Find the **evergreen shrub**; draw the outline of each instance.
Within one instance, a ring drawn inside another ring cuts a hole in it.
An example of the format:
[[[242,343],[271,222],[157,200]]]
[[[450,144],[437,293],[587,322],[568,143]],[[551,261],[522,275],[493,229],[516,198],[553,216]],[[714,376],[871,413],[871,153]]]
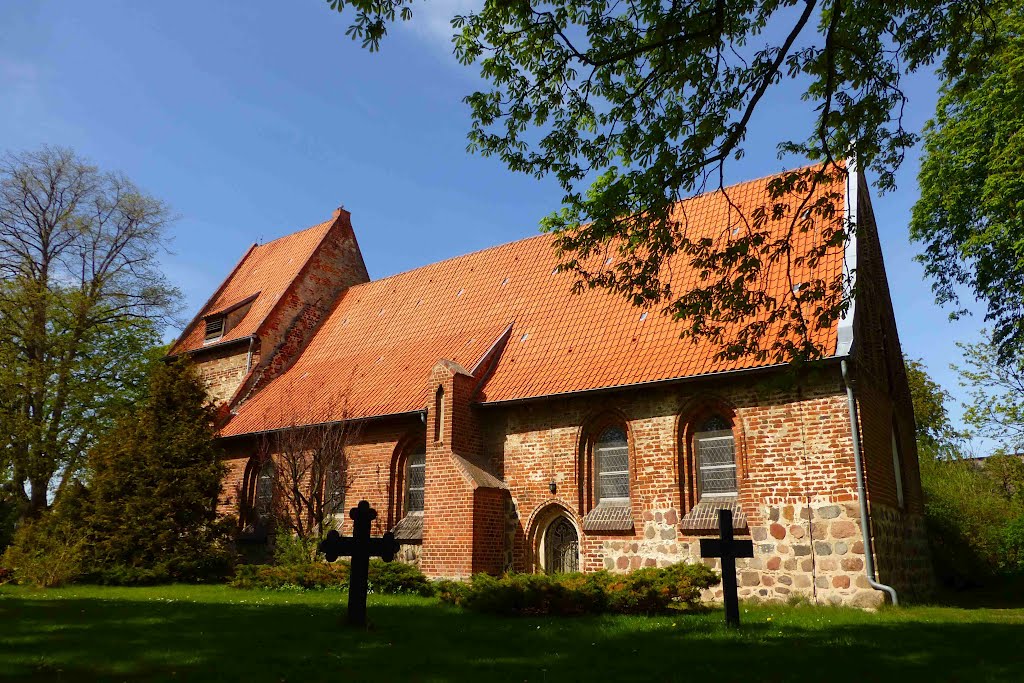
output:
[[[441,581],[433,586],[442,601],[476,611],[508,615],[574,615],[612,613],[627,614],[656,614],[675,609],[692,608],[699,604],[701,592],[719,582],[718,575],[701,563],[679,563],[663,568],[644,568],[625,574],[612,574],[608,572],[556,574],[508,574],[499,578],[483,574],[474,575],[468,583]]]
[[[39,518],[21,526],[15,533],[12,544],[7,548],[0,560],[0,564],[15,582],[43,587],[54,587],[73,582],[81,576],[84,541],[80,532],[72,522],[56,512],[46,512]]]

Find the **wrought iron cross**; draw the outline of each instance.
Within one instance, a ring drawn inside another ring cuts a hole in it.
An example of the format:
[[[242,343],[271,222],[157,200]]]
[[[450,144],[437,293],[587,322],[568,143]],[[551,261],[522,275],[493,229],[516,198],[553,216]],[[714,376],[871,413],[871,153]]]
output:
[[[377,513],[366,500],[361,500],[356,507],[350,510],[349,515],[353,522],[353,536],[344,538],[335,530],[330,531],[318,547],[328,561],[332,562],[342,555],[351,557],[348,598],[348,623],[353,626],[365,627],[369,560],[370,556],[378,556],[387,562],[392,560],[400,547],[390,531],[379,538],[370,537],[371,522],[377,517]]]
[[[753,544],[751,540],[733,540],[732,512],[727,509],[719,509],[720,539],[700,539],[700,551],[702,557],[717,557],[721,559],[721,577],[725,610],[726,624],[732,627],[739,627],[739,617],[735,559],[753,557]]]

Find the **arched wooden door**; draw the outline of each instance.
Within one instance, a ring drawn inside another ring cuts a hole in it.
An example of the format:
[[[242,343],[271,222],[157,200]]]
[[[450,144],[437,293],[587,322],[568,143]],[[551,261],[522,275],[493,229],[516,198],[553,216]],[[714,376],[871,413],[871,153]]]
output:
[[[554,573],[575,572],[579,570],[579,540],[577,532],[573,524],[563,515],[559,515],[546,529],[544,539],[544,568],[547,573]]]

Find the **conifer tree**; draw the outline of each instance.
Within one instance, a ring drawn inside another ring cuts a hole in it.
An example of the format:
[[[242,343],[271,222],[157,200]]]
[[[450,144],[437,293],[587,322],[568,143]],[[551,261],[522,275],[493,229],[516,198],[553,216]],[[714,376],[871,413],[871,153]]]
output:
[[[223,468],[218,448],[214,444],[214,413],[201,383],[188,365],[180,361],[158,366],[153,372],[146,400],[100,439],[89,455],[90,479],[83,513],[89,541],[88,566],[102,579],[136,581],[150,576],[155,580],[201,578],[221,566],[226,556],[223,542],[228,524],[216,521],[216,499],[220,491]]]

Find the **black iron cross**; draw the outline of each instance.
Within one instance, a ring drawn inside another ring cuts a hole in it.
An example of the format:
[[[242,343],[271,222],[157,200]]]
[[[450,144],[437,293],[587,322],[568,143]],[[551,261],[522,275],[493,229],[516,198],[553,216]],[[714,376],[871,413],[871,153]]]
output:
[[[350,510],[349,515],[353,522],[353,536],[344,538],[335,530],[330,531],[324,541],[319,544],[318,549],[325,554],[327,561],[332,562],[340,556],[351,556],[348,599],[348,621],[350,625],[362,627],[366,626],[366,606],[368,586],[368,575],[369,557],[378,555],[385,561],[392,561],[400,546],[391,532],[387,532],[380,538],[372,538],[370,534],[371,522],[377,517],[377,513],[366,500],[361,500],[356,507]]]
[[[702,557],[721,557],[721,578],[727,626],[739,627],[739,617],[735,559],[753,557],[753,544],[751,540],[733,540],[732,512],[727,509],[719,509],[720,539],[700,539],[700,551]]]

